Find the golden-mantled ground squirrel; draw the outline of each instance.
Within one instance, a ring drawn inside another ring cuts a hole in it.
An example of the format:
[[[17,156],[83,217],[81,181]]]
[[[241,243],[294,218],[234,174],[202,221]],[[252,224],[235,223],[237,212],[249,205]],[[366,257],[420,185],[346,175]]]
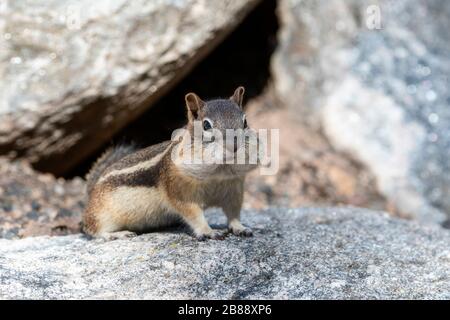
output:
[[[175,139],[135,151],[128,147],[121,146],[108,151],[97,160],[87,177],[87,187],[89,199],[83,218],[83,229],[87,234],[111,239],[134,236],[135,233],[170,225],[183,220],[192,230],[194,235],[200,240],[209,239],[223,239],[224,233],[211,228],[204,216],[203,210],[209,207],[221,207],[228,219],[228,230],[237,236],[252,236],[252,230],[243,226],[240,221],[240,213],[243,200],[243,186],[246,173],[257,166],[249,162],[249,144],[245,138],[243,142],[234,137],[231,144],[228,139],[220,146],[212,135],[212,131],[220,133],[225,137],[231,129],[245,133],[251,131],[248,127],[242,107],[244,88],[240,86],[229,99],[217,99],[204,102],[194,92],[185,95],[188,123]],[[230,155],[235,155],[243,149],[246,162],[240,164],[209,161],[194,161],[196,155],[208,157],[228,159]],[[200,125],[200,136],[196,130]],[[201,148],[195,148],[196,142]],[[216,150],[221,150],[219,157]]]

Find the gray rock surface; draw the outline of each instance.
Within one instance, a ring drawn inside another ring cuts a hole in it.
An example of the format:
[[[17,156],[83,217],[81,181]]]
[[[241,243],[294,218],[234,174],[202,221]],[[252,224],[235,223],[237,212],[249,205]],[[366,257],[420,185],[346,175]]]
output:
[[[274,209],[262,212],[247,212],[243,214],[244,222],[255,229],[255,237],[247,239],[230,236],[223,241],[198,242],[185,233],[178,231],[145,234],[133,239],[108,242],[86,239],[81,235],[27,238],[20,240],[0,240],[0,298],[64,299],[75,298],[133,298],[137,299],[166,298],[225,298],[378,299],[383,298],[450,299],[450,232],[444,229],[391,218],[386,214],[353,208]],[[213,225],[220,226],[226,221],[222,215],[212,211],[208,218]]]
[[[11,157],[25,157],[35,163],[38,168],[60,174],[69,169],[104,143],[117,131],[139,115],[180,79],[230,32],[260,0],[239,1],[167,0],[108,1],[74,0],[2,0],[0,4],[0,91],[0,154],[6,154]]]
[[[279,13],[282,21],[280,45],[273,61],[274,84],[279,97],[312,125],[322,128],[332,144],[339,150],[349,154],[366,165],[376,177],[379,190],[402,212],[423,221],[441,223],[450,216],[450,98],[449,84],[450,64],[450,2],[442,0],[420,1],[415,0],[385,1],[349,1],[345,0],[319,1],[281,0]]]

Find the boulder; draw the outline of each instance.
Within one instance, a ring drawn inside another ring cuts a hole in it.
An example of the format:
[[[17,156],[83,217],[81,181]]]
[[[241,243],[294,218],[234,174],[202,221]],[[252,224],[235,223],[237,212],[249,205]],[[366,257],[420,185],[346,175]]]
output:
[[[27,158],[39,169],[59,174],[66,172],[106,142],[120,129],[137,117],[186,74],[235,27],[260,0],[241,1],[235,0],[206,2],[201,0],[161,1],[148,0],[128,1],[123,0],[111,1],[46,1],[17,1],[7,0],[0,3],[0,77],[2,81],[0,88],[0,154]]]
[[[380,0],[376,1],[335,0],[323,2],[318,1],[280,0],[279,11],[281,22],[280,43],[272,64],[275,89],[280,99],[293,110],[297,117],[322,130],[336,149],[363,163],[375,176],[379,191],[402,212],[413,218],[426,222],[441,223],[449,218],[450,208],[450,94],[448,88],[450,69],[450,19],[450,2],[442,0],[423,1],[411,0],[389,1]]]
[[[450,232],[437,226],[424,226],[414,222],[391,218],[387,214],[363,209],[342,208],[272,209],[261,212],[249,211],[243,212],[243,222],[255,230],[254,238],[240,238],[229,235],[225,240],[200,242],[178,229],[145,234],[132,239],[111,241],[89,240],[81,235],[29,238],[18,240],[0,240],[0,299],[65,299],[84,298],[107,299],[134,299],[177,298],[270,299],[450,299]],[[224,227],[225,216],[212,210],[207,216],[214,227]]]

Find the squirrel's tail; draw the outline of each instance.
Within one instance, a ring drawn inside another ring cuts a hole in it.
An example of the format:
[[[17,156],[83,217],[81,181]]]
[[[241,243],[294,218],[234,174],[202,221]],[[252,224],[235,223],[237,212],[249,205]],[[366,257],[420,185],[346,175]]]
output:
[[[107,149],[96,161],[86,176],[87,184],[87,193],[90,194],[94,186],[101,176],[109,166],[118,161],[124,157],[136,151],[137,147],[133,144],[122,144],[117,146]]]

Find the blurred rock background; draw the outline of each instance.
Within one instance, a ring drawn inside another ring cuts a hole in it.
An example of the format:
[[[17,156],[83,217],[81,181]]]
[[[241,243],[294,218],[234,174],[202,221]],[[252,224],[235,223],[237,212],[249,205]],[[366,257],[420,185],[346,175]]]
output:
[[[273,73],[277,92],[287,106],[322,130],[329,141],[336,149],[363,163],[376,179],[378,191],[407,216],[426,222],[446,223],[450,209],[449,197],[450,193],[450,129],[449,91],[450,61],[449,49],[450,3],[441,0],[423,1],[404,0],[398,1],[334,1],[280,1],[280,15],[284,25],[280,35],[280,47],[273,61]]]
[[[450,3],[442,0],[360,1],[333,0],[324,2],[303,0],[204,1],[200,0],[120,1],[0,1],[0,199],[0,237],[13,238],[45,234],[65,234],[79,231],[79,222],[84,202],[84,175],[99,154],[114,143],[133,141],[143,146],[169,139],[172,131],[184,123],[184,93],[194,91],[206,98],[229,95],[238,84],[247,88],[246,109],[252,128],[280,128],[280,170],[275,176],[260,176],[254,171],[247,180],[245,208],[264,208],[270,206],[350,205],[386,210],[393,215],[449,227],[450,200],[450,95],[448,90],[450,71]]]

